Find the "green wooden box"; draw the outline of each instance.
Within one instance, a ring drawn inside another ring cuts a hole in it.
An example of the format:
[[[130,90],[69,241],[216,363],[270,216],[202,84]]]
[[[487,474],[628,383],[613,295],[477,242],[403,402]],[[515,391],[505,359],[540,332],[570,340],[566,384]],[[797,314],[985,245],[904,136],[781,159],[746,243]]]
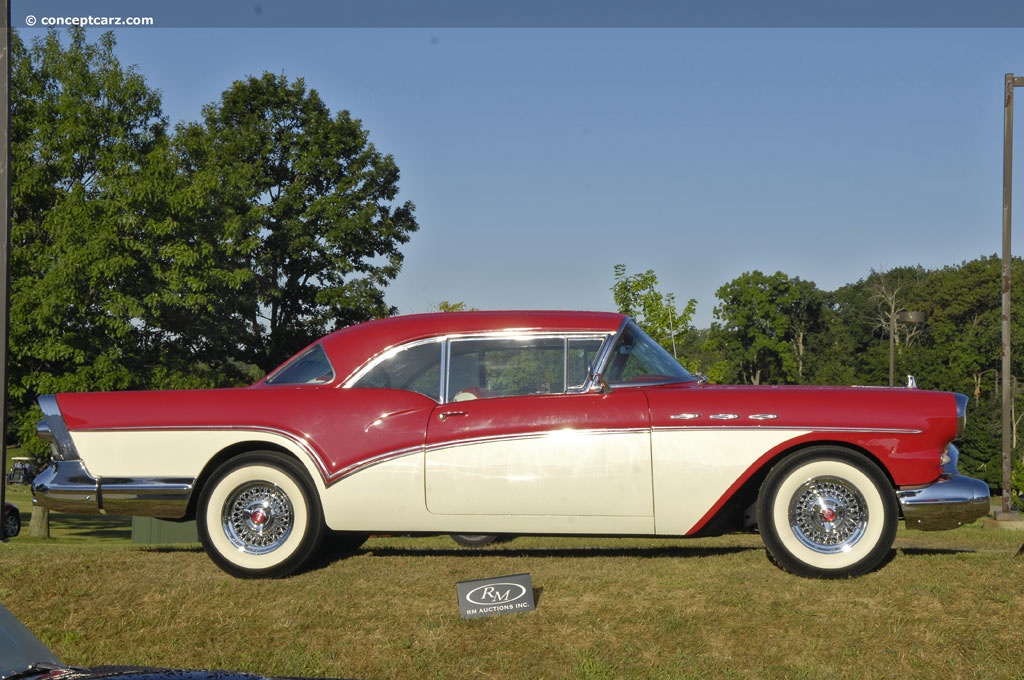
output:
[[[183,522],[175,522],[147,517],[132,517],[132,543],[155,545],[162,544],[195,543],[199,542],[195,521]]]

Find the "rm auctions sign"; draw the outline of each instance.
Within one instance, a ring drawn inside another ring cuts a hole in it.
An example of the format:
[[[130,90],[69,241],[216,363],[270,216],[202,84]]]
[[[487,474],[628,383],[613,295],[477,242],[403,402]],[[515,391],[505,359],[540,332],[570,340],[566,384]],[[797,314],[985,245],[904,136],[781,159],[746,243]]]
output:
[[[461,619],[476,618],[535,610],[535,604],[533,591],[529,574],[517,574],[486,579],[460,582],[456,583]]]

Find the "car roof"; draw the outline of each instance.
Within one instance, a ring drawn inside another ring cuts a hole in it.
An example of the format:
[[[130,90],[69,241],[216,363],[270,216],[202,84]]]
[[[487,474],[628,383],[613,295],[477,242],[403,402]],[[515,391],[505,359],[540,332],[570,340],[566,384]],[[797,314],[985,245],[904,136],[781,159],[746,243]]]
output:
[[[449,335],[481,334],[508,331],[574,333],[578,332],[611,333],[618,330],[626,316],[620,313],[608,312],[535,310],[439,312],[388,317],[353,325],[331,333],[320,340],[339,373],[345,376],[349,375],[374,356],[394,346],[428,338]],[[340,365],[347,356],[354,363],[344,366]]]

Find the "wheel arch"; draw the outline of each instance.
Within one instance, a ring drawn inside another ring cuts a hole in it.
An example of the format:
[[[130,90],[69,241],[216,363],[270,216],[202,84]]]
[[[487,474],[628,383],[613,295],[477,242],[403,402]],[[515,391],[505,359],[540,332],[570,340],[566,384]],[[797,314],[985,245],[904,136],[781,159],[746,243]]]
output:
[[[209,459],[196,479],[190,498],[187,511],[186,519],[195,520],[199,501],[206,486],[215,473],[226,463],[236,457],[250,452],[263,451],[275,452],[286,456],[297,462],[302,468],[315,489],[319,491],[322,485],[322,480],[316,475],[310,473],[310,462],[307,456],[300,456],[292,449],[280,443],[264,439],[246,439],[232,444],[222,449]]]
[[[729,500],[692,536],[713,536],[737,530],[746,530],[756,528],[757,520],[755,508],[765,480],[772,469],[786,458],[807,450],[818,448],[836,448],[860,454],[881,471],[895,494],[896,485],[890,472],[879,456],[863,446],[847,441],[835,439],[823,439],[797,442],[781,449],[759,463],[756,468],[730,496]]]

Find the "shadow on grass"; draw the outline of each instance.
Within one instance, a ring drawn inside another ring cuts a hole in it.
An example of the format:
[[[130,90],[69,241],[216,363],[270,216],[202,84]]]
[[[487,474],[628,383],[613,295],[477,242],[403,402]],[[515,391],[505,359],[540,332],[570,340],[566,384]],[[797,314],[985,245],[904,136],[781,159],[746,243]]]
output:
[[[130,540],[132,533],[132,517],[109,516],[63,513],[51,513],[50,518],[51,536],[59,536],[95,539],[121,539]]]
[[[168,545],[144,546],[140,546],[144,552],[161,554],[190,553],[203,553],[204,550],[200,544],[166,544]]]
[[[576,558],[619,557],[656,559],[695,558],[720,556],[750,552],[763,552],[765,548],[758,546],[709,547],[664,546],[651,547],[602,547],[592,548],[578,547],[556,548],[536,548],[492,547],[475,550],[463,548],[407,548],[373,547],[360,550],[357,554],[369,554],[382,557],[450,556],[466,558],[497,557],[536,558],[544,559],[553,558]]]
[[[897,549],[899,553],[910,556],[940,556],[945,555],[968,554],[978,552],[975,550],[969,549],[943,548],[906,547]]]

